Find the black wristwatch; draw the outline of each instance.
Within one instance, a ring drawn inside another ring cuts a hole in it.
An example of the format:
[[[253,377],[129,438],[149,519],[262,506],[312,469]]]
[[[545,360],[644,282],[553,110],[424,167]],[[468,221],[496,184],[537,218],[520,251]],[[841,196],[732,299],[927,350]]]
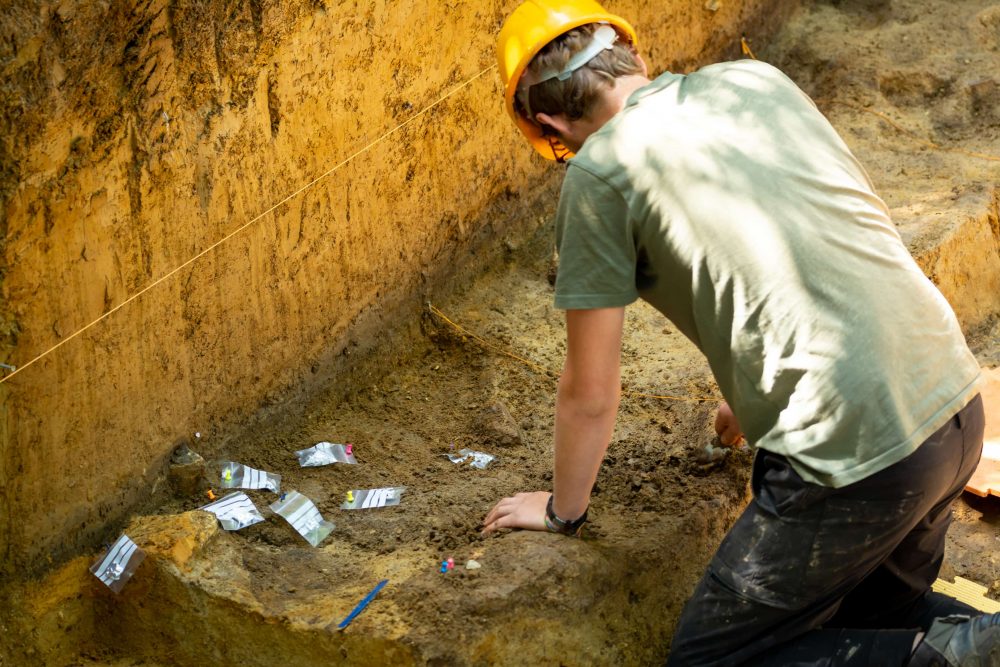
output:
[[[564,520],[560,518],[554,513],[553,504],[554,494],[551,494],[547,504],[545,518],[545,524],[549,531],[571,536],[579,536],[582,531],[583,526],[587,519],[587,510],[577,519],[570,521]]]

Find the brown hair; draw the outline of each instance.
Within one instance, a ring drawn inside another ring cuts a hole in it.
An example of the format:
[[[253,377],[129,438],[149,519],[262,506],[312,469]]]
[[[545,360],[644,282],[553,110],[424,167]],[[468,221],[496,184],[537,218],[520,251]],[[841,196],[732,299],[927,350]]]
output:
[[[555,78],[530,86],[519,85],[516,97],[516,110],[526,116],[529,108],[533,116],[528,120],[534,121],[533,115],[540,112],[552,115],[563,114],[570,120],[577,120],[587,116],[603,88],[611,87],[617,77],[642,73],[642,69],[633,49],[620,35],[611,50],[603,50],[586,64],[578,69],[565,81]],[[593,23],[577,27],[561,35],[546,45],[530,62],[525,72],[529,80],[542,72],[549,70],[562,71],[572,56],[583,49],[590,43],[593,33],[601,24]]]

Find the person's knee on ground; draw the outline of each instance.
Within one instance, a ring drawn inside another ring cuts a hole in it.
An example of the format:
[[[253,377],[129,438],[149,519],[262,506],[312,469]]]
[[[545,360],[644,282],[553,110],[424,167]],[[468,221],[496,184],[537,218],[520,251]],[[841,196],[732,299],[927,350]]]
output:
[[[907,667],[1000,667],[1000,612],[972,617],[961,615],[949,616],[935,620],[928,631],[917,644]]]

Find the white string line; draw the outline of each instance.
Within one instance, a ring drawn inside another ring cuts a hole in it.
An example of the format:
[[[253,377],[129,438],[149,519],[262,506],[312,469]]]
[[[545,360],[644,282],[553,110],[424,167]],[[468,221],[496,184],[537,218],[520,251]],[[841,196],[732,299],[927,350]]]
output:
[[[86,325],[49,348],[1,379],[0,384],[4,383],[46,356],[107,318],[125,306],[243,231],[276,209],[310,188],[357,157],[368,151],[374,146],[413,122],[442,102],[458,92],[488,72],[496,68],[496,65],[491,65],[464,82],[442,95],[405,121],[391,129],[345,158],[322,174],[282,199],[264,211],[143,288]]]

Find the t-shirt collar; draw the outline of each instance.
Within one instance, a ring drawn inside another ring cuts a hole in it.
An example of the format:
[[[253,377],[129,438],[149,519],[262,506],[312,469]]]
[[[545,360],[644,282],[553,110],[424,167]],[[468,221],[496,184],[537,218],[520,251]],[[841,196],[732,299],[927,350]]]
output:
[[[661,74],[649,83],[633,92],[627,99],[625,105],[625,109],[636,104],[643,98],[661,89],[678,76],[681,76],[668,71]]]

